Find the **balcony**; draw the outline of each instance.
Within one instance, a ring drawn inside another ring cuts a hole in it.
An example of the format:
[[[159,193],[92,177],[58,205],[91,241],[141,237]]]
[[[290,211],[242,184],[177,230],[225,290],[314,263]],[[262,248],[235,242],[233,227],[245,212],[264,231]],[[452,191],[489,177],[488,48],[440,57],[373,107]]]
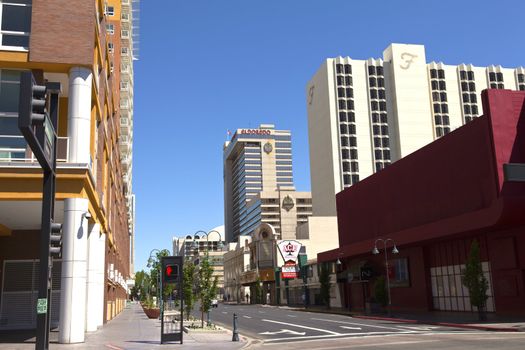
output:
[[[130,48],[124,42],[123,45],[121,48],[121,56],[122,62],[127,63],[129,63],[132,57]],[[122,30],[122,33],[127,32],[129,33],[129,31]],[[124,41],[124,37],[123,35],[123,39]]]
[[[121,16],[121,23],[122,29],[129,29],[131,25],[132,19],[131,13],[127,11],[126,12],[122,11]]]
[[[0,148],[0,162],[30,163],[38,162],[32,152],[27,152],[30,150],[27,148]],[[58,137],[57,144],[57,163],[64,163],[68,161],[68,157],[69,141],[68,137]]]

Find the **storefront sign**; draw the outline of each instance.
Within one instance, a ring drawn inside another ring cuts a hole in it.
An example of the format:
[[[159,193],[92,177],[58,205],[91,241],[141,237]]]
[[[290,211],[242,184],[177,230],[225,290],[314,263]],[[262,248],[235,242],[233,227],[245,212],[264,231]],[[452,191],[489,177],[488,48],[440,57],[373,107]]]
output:
[[[294,263],[294,264],[297,263],[297,258],[302,245],[300,242],[293,240],[280,240],[282,241],[278,241],[277,245],[281,254],[282,257],[285,262],[285,263],[290,261]]]
[[[241,130],[240,134],[244,134],[259,135],[271,135],[271,130],[265,129],[241,129]]]
[[[297,265],[294,263],[285,263],[285,265],[281,267],[281,275],[282,279],[293,279],[297,278]]]

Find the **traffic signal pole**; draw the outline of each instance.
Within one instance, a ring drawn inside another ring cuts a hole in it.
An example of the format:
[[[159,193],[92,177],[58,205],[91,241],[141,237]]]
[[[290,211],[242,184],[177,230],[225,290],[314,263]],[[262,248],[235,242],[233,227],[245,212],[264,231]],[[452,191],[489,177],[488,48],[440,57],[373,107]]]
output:
[[[37,326],[35,348],[39,350],[49,350],[49,335],[51,304],[52,255],[60,255],[61,233],[62,225],[54,222],[54,211],[56,172],[57,138],[59,96],[61,88],[60,83],[46,83],[46,85],[37,85],[31,71],[21,73],[18,115],[18,126],[26,141],[42,168],[43,172],[43,184],[40,243],[39,250],[39,263],[38,294],[36,313]],[[49,115],[46,108],[49,107]]]
[[[51,309],[52,275],[52,271],[53,259],[50,255],[52,228],[56,228],[54,221],[55,188],[56,182],[56,167],[57,139],[55,133],[53,145],[51,152],[52,167],[50,170],[43,168],[43,188],[41,230],[39,251],[40,255],[38,289],[38,303],[41,309],[37,311],[37,325],[36,344],[35,349],[40,350],[49,350],[49,336]],[[49,114],[50,120],[55,130],[57,130],[58,122],[58,93],[60,89],[60,85],[50,85],[48,87],[50,91]],[[43,144],[44,141],[44,129],[37,136]]]

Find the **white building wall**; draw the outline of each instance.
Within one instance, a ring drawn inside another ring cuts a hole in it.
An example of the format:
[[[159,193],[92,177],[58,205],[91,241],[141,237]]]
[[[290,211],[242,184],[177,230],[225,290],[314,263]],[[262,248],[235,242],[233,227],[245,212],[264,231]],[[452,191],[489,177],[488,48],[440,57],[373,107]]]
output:
[[[334,76],[333,59],[327,59],[309,83],[306,90],[308,118],[308,134],[316,137],[309,136],[310,170],[312,193],[312,199],[313,215],[320,216],[336,215],[335,194],[342,189],[339,155],[339,150],[336,108],[334,96],[335,96],[333,76]]]
[[[371,175],[374,171],[374,164],[372,146],[370,115],[369,91],[366,61],[362,61],[352,60],[350,63],[352,66],[353,83],[356,129],[358,155],[359,173],[360,177],[365,177]]]
[[[391,88],[395,90],[395,98],[393,102],[393,110],[389,111],[397,126],[398,135],[393,135],[392,143],[398,145],[399,157],[403,157],[419,149],[433,140],[433,124],[431,118],[429,90],[429,83],[427,77],[427,68],[424,45],[391,44],[384,52],[385,65],[390,64],[392,75]],[[387,92],[387,99],[392,97]]]

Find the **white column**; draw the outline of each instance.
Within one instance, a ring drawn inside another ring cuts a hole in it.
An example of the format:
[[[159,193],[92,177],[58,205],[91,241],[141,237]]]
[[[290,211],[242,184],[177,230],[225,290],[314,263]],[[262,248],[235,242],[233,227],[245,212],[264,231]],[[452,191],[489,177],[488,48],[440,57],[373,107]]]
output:
[[[69,154],[69,162],[76,163],[81,163],[90,164],[90,131],[92,85],[92,73],[90,69],[79,67],[73,67],[69,73],[69,89],[68,122]]]
[[[92,332],[97,330],[99,313],[98,311],[99,303],[97,299],[100,294],[97,289],[99,285],[97,282],[97,276],[100,259],[104,260],[104,251],[100,249],[99,239],[100,233],[100,225],[96,223],[90,226],[88,241],[88,250],[87,273],[87,287],[86,310],[86,331]]]
[[[71,343],[84,342],[86,315],[86,292],[87,270],[87,257],[88,223],[84,216],[88,209],[88,200],[83,198],[69,198],[64,200],[64,218],[63,231],[62,264],[60,312],[59,325],[59,343]]]
[[[106,236],[103,232],[99,237],[98,244],[98,249],[101,253],[100,257],[97,261],[96,280],[97,288],[96,286],[97,296],[97,303],[96,307],[97,313],[97,326],[102,326],[104,318],[104,305],[105,307],[104,291],[106,287],[105,282],[105,271],[106,241]]]

